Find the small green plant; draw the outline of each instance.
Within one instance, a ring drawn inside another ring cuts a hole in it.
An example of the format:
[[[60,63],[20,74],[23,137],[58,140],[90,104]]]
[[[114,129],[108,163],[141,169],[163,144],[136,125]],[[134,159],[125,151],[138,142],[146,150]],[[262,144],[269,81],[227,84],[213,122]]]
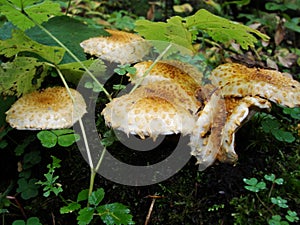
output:
[[[243,218],[242,214],[246,214],[244,216],[252,216],[256,213],[260,216],[255,218],[259,218],[260,220],[268,222],[269,225],[287,225],[290,223],[297,222],[299,219],[296,212],[289,209],[288,201],[280,196],[272,197],[277,193],[274,189],[279,185],[283,185],[285,181],[281,178],[277,178],[273,173],[269,175],[264,175],[264,180],[258,181],[258,178],[243,179],[245,189],[255,194],[255,198],[249,199],[245,197],[236,198],[232,200],[231,204],[236,205],[236,209],[238,209],[239,213],[234,213],[233,216],[235,219],[235,224],[243,224],[249,219]],[[286,221],[282,218],[283,214]],[[286,212],[282,209],[288,209]],[[238,206],[235,204],[243,204]],[[245,208],[245,204],[249,205]],[[258,202],[255,201],[258,200]]]
[[[44,191],[43,196],[45,197],[49,197],[51,193],[54,193],[56,196],[63,191],[62,186],[59,182],[58,184],[57,181],[59,178],[59,176],[54,176],[54,173],[56,169],[61,167],[60,163],[61,161],[61,160],[53,156],[51,156],[52,160],[52,163],[47,165],[48,171],[48,173],[44,174],[44,176],[46,179],[46,181],[39,181],[35,184],[38,184],[44,187],[43,190]]]
[[[38,139],[41,141],[42,146],[46,147],[47,148],[51,148],[57,145],[57,144],[63,147],[67,147],[70,146],[80,139],[79,138],[81,137],[77,134],[76,135],[72,129],[62,129],[58,130],[54,130],[48,131],[49,130],[41,131],[37,134]]]
[[[26,220],[27,221],[21,220],[16,220],[11,224],[14,225],[43,225],[39,222],[41,221],[36,217],[31,217]]]
[[[79,193],[77,197],[77,201],[71,201],[68,205],[61,208],[60,211],[61,214],[70,213],[74,211],[78,211],[77,221],[79,225],[85,225],[90,223],[95,216],[99,216],[104,223],[108,225],[135,224],[132,220],[132,216],[129,209],[121,203],[114,203],[99,205],[104,197],[105,193],[103,188],[100,188],[92,192],[89,196],[89,190],[83,190]],[[87,201],[87,206],[83,207],[80,203],[83,201]]]

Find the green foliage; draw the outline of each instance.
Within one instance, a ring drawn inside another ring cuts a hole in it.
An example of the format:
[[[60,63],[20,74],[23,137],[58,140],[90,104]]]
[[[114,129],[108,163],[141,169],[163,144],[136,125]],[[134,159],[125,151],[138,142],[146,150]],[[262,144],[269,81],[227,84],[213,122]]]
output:
[[[52,1],[47,1],[26,0],[28,1],[23,0],[17,1],[19,0],[10,0],[12,1],[4,0],[0,0],[0,8],[1,14],[6,16],[6,18],[23,31],[27,29],[36,25],[35,23],[41,24],[42,23],[49,20],[50,16],[57,15],[61,15],[61,10],[59,4]]]
[[[109,225],[134,224],[132,220],[132,216],[129,209],[121,203],[114,203],[102,205],[99,206],[103,199],[105,194],[104,189],[100,188],[88,195],[89,191],[87,190],[83,190],[78,194],[76,202],[71,202],[66,206],[65,206],[60,209],[60,213],[65,214],[63,213],[68,213],[79,210],[77,218],[79,225],[85,225],[90,223],[93,219],[95,215],[99,216],[105,224]],[[83,208],[79,202],[88,200],[88,206]]]
[[[246,189],[252,192],[260,192],[258,191],[262,190],[266,188],[266,186],[265,182],[257,182],[259,181],[255,178],[248,179],[244,178],[243,181],[248,185],[244,187],[246,188]]]
[[[49,197],[51,193],[54,193],[56,196],[63,191],[61,184],[57,183],[57,181],[59,178],[59,176],[54,176],[54,173],[56,169],[61,167],[60,163],[61,161],[61,160],[53,156],[51,156],[52,160],[52,164],[48,164],[47,167],[49,169],[47,173],[48,174],[44,174],[46,181],[39,181],[35,184],[38,184],[42,186],[44,186],[43,191],[44,191],[43,196],[45,197]]]
[[[20,178],[18,181],[18,185],[17,192],[20,193],[21,193],[21,197],[26,200],[30,199],[31,198],[36,197],[38,194],[38,186],[36,185],[37,179],[33,178],[33,179]]]
[[[41,141],[42,146],[46,147],[47,148],[51,148],[57,145],[57,144],[63,147],[67,147],[71,145],[80,139],[80,138],[79,134],[75,134],[73,129],[62,129],[60,130],[55,130],[47,131],[49,130],[41,131],[37,134],[38,139]]]
[[[34,41],[26,35],[26,34],[19,30],[13,30],[11,38],[1,41],[0,39],[0,55],[4,55],[4,56],[9,58],[18,54],[18,53],[25,52],[29,52],[37,55],[41,57],[47,61],[57,64],[61,61],[64,55],[65,51],[63,48],[54,46],[49,46],[41,44],[35,41]]]
[[[78,59],[82,61],[86,60],[86,56],[83,50],[79,44],[83,41],[91,37],[101,36],[105,36],[109,35],[104,29],[94,28],[89,27],[85,24],[73,18],[66,16],[59,16],[51,18],[47,23],[43,23],[43,27],[62,43],[74,54],[75,54]],[[51,46],[60,46],[55,40],[42,30],[38,27],[34,27],[26,31],[26,34],[32,39],[40,43]],[[75,62],[74,58],[69,55],[70,54],[65,54],[61,64]]]
[[[249,191],[255,193],[255,197],[259,201],[255,203],[255,199],[250,200],[251,197],[246,197],[234,198],[231,203],[236,206],[236,209],[243,209],[245,215],[251,216],[251,214],[255,214],[259,215],[262,221],[267,221],[269,225],[287,225],[291,222],[295,222],[299,220],[295,211],[288,210],[285,217],[288,221],[282,220],[282,216],[283,213],[281,209],[288,209],[288,201],[280,196],[272,197],[275,190],[276,185],[283,185],[284,183],[283,178],[278,178],[273,174],[267,174],[263,176],[265,180],[258,182],[257,178],[243,179],[243,180],[246,185],[245,188]],[[235,224],[244,224],[247,220],[242,217],[240,213],[232,213],[235,218]],[[267,189],[267,180],[269,184]],[[247,208],[245,206],[248,204]],[[277,206],[278,208],[274,207]]]
[[[37,89],[41,84],[46,75],[45,70],[46,72],[46,66],[35,58],[29,57],[18,57],[12,62],[2,63],[0,69],[0,91],[4,94],[12,95],[16,94],[18,96],[25,94]]]
[[[124,65],[118,65],[117,68],[113,69],[115,70],[113,71],[119,75],[125,75],[127,73],[133,74],[133,76],[136,72],[136,68],[131,66],[130,64],[126,64]]]
[[[39,222],[41,221],[36,217],[31,217],[27,219],[26,222],[23,220],[16,220],[11,224],[14,225],[43,225]]]
[[[295,141],[296,139],[293,135],[293,133],[289,131],[286,131],[284,127],[284,124],[280,122],[276,119],[273,116],[264,114],[265,115],[261,123],[262,128],[265,133],[271,134],[278,140],[282,142],[291,143]],[[288,113],[293,114],[294,117],[298,117],[297,113],[296,111],[296,114],[294,110],[286,110],[285,113]]]
[[[111,14],[110,15],[109,19],[107,20],[108,22],[113,24],[117,29],[130,31],[134,29],[135,25],[135,20],[128,12],[124,10],[119,10],[121,11],[116,11]]]
[[[226,43],[233,40],[240,44],[243,49],[248,49],[249,46],[253,48],[258,39],[253,35],[255,34],[264,40],[268,40],[268,37],[258,31],[238,23],[226,19],[212,14],[206,10],[202,9],[191,16],[184,18],[177,16],[172,17],[165,22],[152,22],[145,20],[137,20],[135,30],[141,35],[150,40],[156,40],[165,41],[177,44],[194,51],[193,42],[196,38],[199,32],[204,32],[211,36],[214,41],[219,41],[223,43]]]

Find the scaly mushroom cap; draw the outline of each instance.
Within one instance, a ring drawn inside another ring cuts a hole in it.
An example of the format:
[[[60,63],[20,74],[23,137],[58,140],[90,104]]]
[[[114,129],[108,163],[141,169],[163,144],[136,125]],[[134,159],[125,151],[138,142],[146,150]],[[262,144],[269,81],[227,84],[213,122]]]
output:
[[[143,138],[148,136],[154,139],[161,134],[167,134],[178,133],[189,134],[194,124],[195,119],[189,110],[177,104],[180,101],[172,96],[172,88],[170,93],[159,88],[166,86],[157,82],[152,85],[142,86],[134,91],[133,93],[124,95],[114,99],[109,103],[106,106],[102,113],[107,124],[113,128],[121,130],[127,134],[136,134]],[[170,86],[175,85],[170,82]]]
[[[250,96],[259,96],[263,98],[268,99],[279,104],[284,105],[290,107],[300,106],[300,83],[288,77],[277,71],[264,69],[253,68],[249,68],[243,65],[235,63],[228,63],[219,66],[212,71],[210,78],[213,86],[221,87],[223,96],[235,96],[239,97]]]
[[[133,84],[138,83],[142,79],[141,85],[144,86],[153,85],[153,82],[156,82],[156,85],[160,85],[158,89],[162,91],[164,90],[170,93],[169,95],[173,95],[174,97],[187,102],[187,101],[191,103],[188,109],[195,113],[200,106],[198,101],[196,97],[196,91],[200,88],[200,84],[191,76],[180,68],[176,66],[172,65],[167,62],[157,62],[153,68],[149,72],[148,70],[153,62],[151,61],[146,61],[138,63],[134,66],[137,71],[135,75],[129,74],[130,80]],[[185,68],[189,68],[189,72],[194,71],[186,65]],[[161,81],[169,81],[166,83]],[[176,65],[180,65],[178,62]],[[163,85],[166,84],[166,87]],[[173,94],[176,93],[176,95]]]
[[[106,31],[111,34],[111,36],[95,37],[84,41],[79,44],[85,50],[83,51],[89,54],[94,55],[104,60],[124,64],[130,63],[134,63],[142,60],[143,57],[148,53],[150,48],[150,44],[141,37],[139,35],[122,31],[115,30],[111,30],[107,29]]]
[[[69,128],[83,116],[86,112],[86,105],[84,100],[80,93],[73,89],[70,89],[71,93],[74,98],[75,102],[72,101],[68,93],[66,88],[62,87],[55,87],[51,88],[48,88],[40,92],[36,91],[25,95],[16,101],[6,113],[6,120],[13,128],[27,130],[56,129]]]

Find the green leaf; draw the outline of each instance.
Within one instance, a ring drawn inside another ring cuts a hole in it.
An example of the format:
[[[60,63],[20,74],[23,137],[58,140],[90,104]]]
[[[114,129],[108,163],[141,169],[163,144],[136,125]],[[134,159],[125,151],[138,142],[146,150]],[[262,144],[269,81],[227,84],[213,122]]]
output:
[[[248,184],[250,186],[245,186],[245,190],[246,189],[252,192],[260,192],[258,191],[262,190],[266,188],[266,186],[265,182],[261,181],[263,182],[257,182],[259,181],[255,178],[247,179],[245,178],[243,179],[244,183]]]
[[[57,130],[51,130],[51,132],[55,134],[57,136],[61,136],[66,134],[70,134],[74,133],[74,130],[72,129],[59,129]]]
[[[271,201],[272,203],[277,205],[282,208],[288,208],[288,205],[286,204],[287,202],[287,200],[283,199],[279,196],[275,198],[273,197],[272,196]]]
[[[269,174],[271,175],[265,175],[264,178],[269,181],[274,182],[275,180],[275,175],[273,174]]]
[[[58,144],[63,147],[67,147],[72,145],[74,143],[80,139],[80,138],[79,134],[66,134],[68,135],[63,135],[58,137]]]
[[[124,224],[125,225],[130,224],[134,224],[134,222],[132,220],[132,214],[131,216],[130,211],[127,207],[120,203],[111,203],[113,204],[108,204],[101,206],[97,207],[96,209],[100,216],[103,222],[107,225],[120,225]]]
[[[76,202],[71,202],[73,203],[70,203],[66,206],[60,208],[60,212],[61,214],[72,213],[72,212],[80,209],[81,207],[81,205],[80,204]]]
[[[288,210],[288,215],[285,216],[285,217],[288,221],[293,222],[299,221],[299,217],[298,217],[296,212],[294,211]]]
[[[126,88],[126,85],[118,84],[114,84],[113,87],[114,90],[122,90]]]
[[[61,10],[59,4],[52,1],[44,1],[40,2],[35,0],[13,0],[9,1],[5,0],[0,0],[0,8],[1,14],[5,15],[7,19],[23,31],[31,27],[35,26],[35,23],[30,19],[34,19],[38,24],[40,24],[46,21],[53,15],[61,15]]]
[[[89,196],[88,200],[89,204],[97,206],[102,200],[104,197],[104,189],[102,188],[97,189],[95,192],[94,190],[90,196]]]
[[[55,64],[58,64],[62,59],[64,55],[65,51],[64,49],[60,47],[43,45],[35,41],[34,41],[27,36],[22,31],[18,30],[14,30],[12,34],[12,38],[1,41],[0,39],[0,55],[4,55],[8,58],[18,54],[20,52],[28,52],[36,54],[40,56],[46,60]]]
[[[37,164],[41,161],[41,156],[39,151],[33,151],[29,152],[24,155],[23,162],[23,170],[26,170]]]
[[[240,44],[242,48],[247,50],[249,46],[254,48],[254,44],[258,41],[254,34],[258,36],[264,40],[268,40],[269,38],[268,36],[256,30],[236,22],[231,21],[226,19],[212,14],[205,9],[201,9],[193,15],[186,18],[186,26],[190,29],[198,29],[205,32],[213,38],[213,40],[218,41],[224,43],[235,40],[239,44]]]
[[[286,21],[284,24],[285,27],[296,32],[300,33],[300,27],[299,25],[300,21],[300,17],[296,17],[298,18],[294,18],[289,21]]]
[[[25,149],[27,149],[25,148],[35,140],[35,136],[33,135],[29,135],[23,142],[16,147],[14,151],[16,156],[19,156],[23,154]]]
[[[43,23],[43,27],[47,29],[50,33],[63,43],[72,53],[76,55],[78,59],[82,61],[86,60],[86,56],[83,50],[80,46],[81,42],[91,37],[102,36],[109,35],[104,29],[94,28],[89,27],[85,24],[75,19],[68,16],[57,16],[52,18],[47,22]],[[38,42],[46,45],[55,46],[59,46],[52,38],[38,27],[34,27],[26,31],[26,33],[29,37]],[[74,62],[75,61],[69,54],[65,54],[61,64]]]
[[[83,189],[85,190],[80,191],[77,197],[77,202],[84,201],[88,199],[88,195],[89,191],[88,189]]]
[[[58,67],[64,76],[66,80],[75,84],[77,84],[80,80],[81,79],[83,74],[85,71],[81,64],[77,62],[71,62],[73,63],[60,64]],[[80,62],[87,68],[89,68],[94,62],[94,60],[90,59],[91,60],[87,60]]]
[[[37,179],[32,179],[28,180],[24,178],[20,178],[18,181],[18,185],[17,192],[20,193],[21,193],[21,197],[26,200],[30,199],[31,198],[36,197],[38,194],[38,186],[36,185]]]
[[[77,216],[78,224],[81,225],[85,225],[90,223],[93,218],[94,210],[95,209],[88,207],[86,207],[84,208],[79,211],[79,215]]]
[[[49,131],[45,130],[47,131],[40,131],[37,135],[38,138],[41,142],[42,146],[47,147],[45,148],[50,148],[54,147],[57,143],[57,137],[53,132]]]
[[[11,224],[14,225],[26,225],[24,220],[16,220]]]
[[[281,129],[277,129],[275,130],[271,130],[272,135],[278,140],[284,142],[291,143],[295,141],[296,139],[291,132],[282,130]]]
[[[31,92],[37,89],[41,86],[41,82],[43,81],[45,76],[47,75],[46,70],[47,66],[40,62],[38,62],[36,58],[26,57],[18,57],[12,62],[2,63],[0,66],[0,90],[3,94],[12,95],[16,94],[18,96]]]
[[[42,225],[40,222],[39,218],[35,217],[31,217],[27,219],[26,225]]]
[[[283,113],[284,113],[291,116],[292,118],[300,120],[300,107],[296,107],[298,108],[285,108],[283,109]]]

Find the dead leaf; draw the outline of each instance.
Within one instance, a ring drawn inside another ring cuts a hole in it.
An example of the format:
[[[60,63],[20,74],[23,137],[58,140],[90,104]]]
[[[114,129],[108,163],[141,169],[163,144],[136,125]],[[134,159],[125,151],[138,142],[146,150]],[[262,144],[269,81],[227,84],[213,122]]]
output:
[[[284,40],[285,34],[285,28],[283,26],[282,22],[280,22],[277,27],[274,38],[275,44],[277,46]]]

